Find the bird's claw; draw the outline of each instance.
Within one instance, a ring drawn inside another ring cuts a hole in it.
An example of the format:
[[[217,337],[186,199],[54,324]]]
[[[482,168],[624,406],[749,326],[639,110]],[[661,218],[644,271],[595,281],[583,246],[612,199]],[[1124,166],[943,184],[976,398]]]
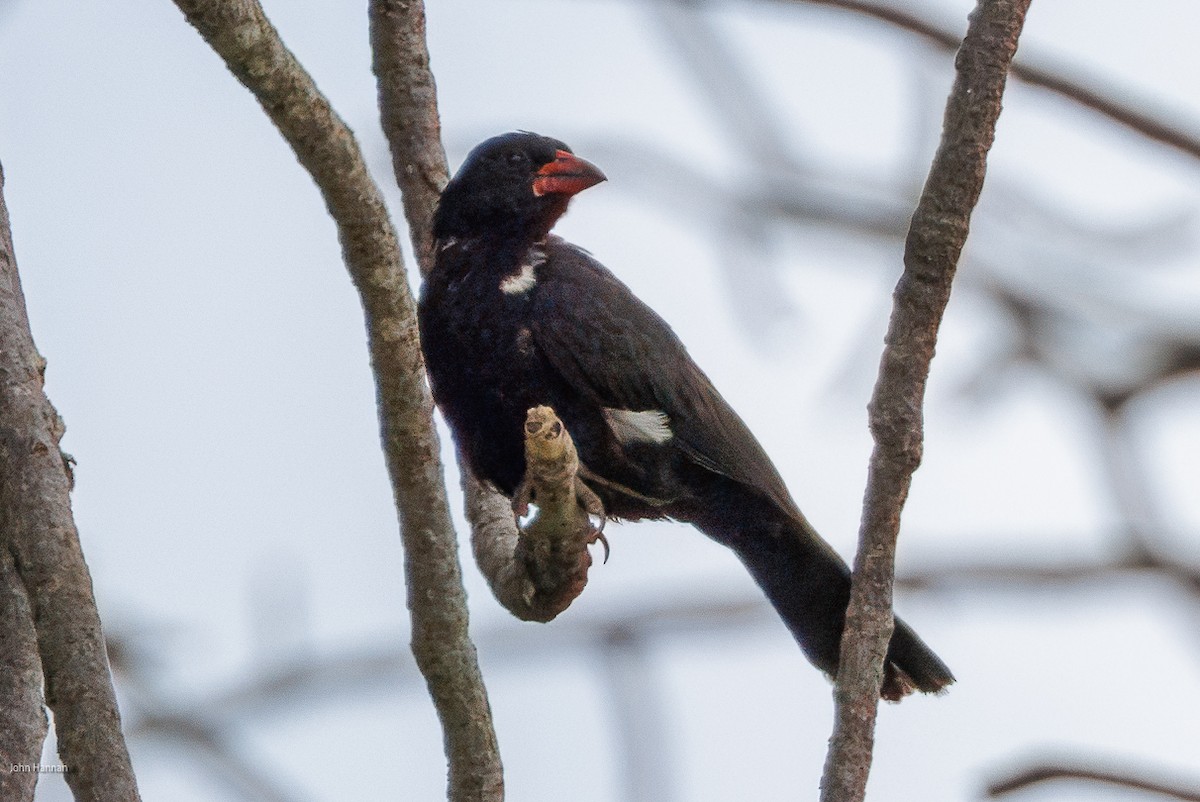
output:
[[[593,529],[588,541],[589,545],[598,541],[604,546],[604,564],[608,561],[611,551],[608,541],[603,532],[607,519],[606,511],[602,501],[599,497],[582,479],[577,476],[575,482],[576,495],[580,505],[589,516],[596,516],[599,522]],[[580,466],[580,472],[587,470]]]
[[[600,542],[604,550],[603,564],[607,563],[611,552],[609,542],[599,527],[592,530],[589,540],[589,545],[596,542]],[[601,520],[601,527],[603,524],[603,517]]]

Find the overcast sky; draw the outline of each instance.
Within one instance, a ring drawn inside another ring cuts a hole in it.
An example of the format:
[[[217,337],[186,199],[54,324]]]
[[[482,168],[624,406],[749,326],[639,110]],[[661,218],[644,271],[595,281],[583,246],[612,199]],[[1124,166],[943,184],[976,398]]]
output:
[[[155,652],[157,694],[180,704],[229,688],[286,659],[408,644],[401,550],[379,447],[361,312],[341,262],[334,230],[311,182],[256,104],[167,0],[0,3],[0,161],[34,336],[48,362],[47,390],[69,426],[64,446],[78,460],[75,511],[107,628]],[[870,442],[864,418],[900,255],[892,242],[774,222],[730,238],[715,234],[721,215],[653,168],[673,163],[725,190],[767,181],[732,122],[709,105],[648,2],[433,2],[428,30],[449,159],[455,168],[472,144],[518,127],[563,138],[611,179],[579,197],[557,231],[590,250],[663,315],[766,446],[805,512],[843,555],[852,555]],[[1107,240],[1062,250],[1011,234],[1059,209],[1103,233],[1172,223],[1170,241],[1136,255],[1146,274],[1129,291],[1129,309],[1159,310],[1197,327],[1197,163],[1033,89],[1015,84],[1007,97],[983,201],[994,223],[977,222],[969,252],[980,272],[963,276],[949,312],[930,387],[926,454],[903,522],[901,569],[986,560],[1015,562],[1105,560],[1117,520],[1084,400],[1037,370],[1015,367],[975,396],[962,389],[1004,345],[1003,319],[979,289],[985,274],[1052,293],[1092,282]],[[1128,578],[1048,590],[995,589],[900,595],[896,606],[959,676],[950,694],[883,709],[871,789],[874,799],[938,802],[976,798],[984,781],[1019,758],[1061,752],[1109,755],[1198,775],[1200,658],[1194,614],[1166,582]],[[601,649],[559,649],[583,625],[671,600],[755,599],[753,585],[732,555],[682,525],[646,524],[608,529],[614,553],[570,611],[546,627],[512,621],[463,552],[472,616],[497,723],[511,800],[605,802],[622,798],[621,760]],[[921,181],[953,69],[878,26],[800,4],[723,4],[709,17],[771,109],[797,163],[848,188]],[[679,801],[813,799],[831,723],[830,688],[771,616],[749,616],[743,631],[654,637],[645,678],[661,710]],[[445,789],[441,737],[420,682],[407,682],[250,714],[238,721],[235,749],[299,799],[438,799]],[[1061,0],[1033,4],[1020,55],[1060,63],[1107,91],[1200,130],[1200,4]],[[378,124],[362,0],[272,0],[265,10],[358,136],[401,219]],[[1172,385],[1138,407],[1137,435],[1173,545],[1195,556],[1200,514],[1200,384]],[[227,799],[210,773],[183,753],[137,738],[130,743],[145,799]],[[962,24],[971,2],[914,3],[948,24]],[[1114,360],[1090,340],[1075,367],[1102,372]],[[1055,787],[1021,799],[1117,799]],[[60,784],[47,777],[39,799],[64,799]]]

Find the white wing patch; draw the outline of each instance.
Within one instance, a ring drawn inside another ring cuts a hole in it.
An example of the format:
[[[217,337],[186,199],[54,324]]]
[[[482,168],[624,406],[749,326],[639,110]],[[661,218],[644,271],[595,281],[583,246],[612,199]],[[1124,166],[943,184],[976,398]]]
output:
[[[673,437],[669,415],[659,410],[635,411],[605,408],[603,413],[611,430],[619,442],[627,445],[637,443],[663,444]]]

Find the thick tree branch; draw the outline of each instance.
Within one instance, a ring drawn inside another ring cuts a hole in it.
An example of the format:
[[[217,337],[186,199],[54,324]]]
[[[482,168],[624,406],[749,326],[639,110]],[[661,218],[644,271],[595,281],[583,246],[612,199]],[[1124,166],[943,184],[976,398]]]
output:
[[[868,410],[874,442],[835,694],[836,722],[822,782],[822,802],[863,800],[871,761],[874,726],[887,646],[893,629],[892,604],[895,548],[901,512],[922,453],[922,403],[938,330],[948,300],[957,262],[968,233],[970,216],[981,192],[1009,67],[1030,0],[981,0],[971,16],[968,31],[956,59],[957,77],[946,108],[942,140],[913,218],[905,249],[904,272],[894,292],[894,305],[876,386]]]
[[[6,548],[0,548],[0,710],[4,711],[4,726],[0,730],[0,799],[16,802],[32,802],[38,775],[26,768],[39,762],[48,728],[48,724],[42,701],[42,673],[32,615],[24,587],[16,571],[11,552]]]
[[[356,140],[279,37],[255,0],[175,0],[188,19],[258,100],[315,180],[337,225],[345,262],[363,304],[376,386],[383,447],[400,518],[406,565],[408,601],[412,622],[412,647],[442,723],[449,766],[449,798],[456,800],[499,799],[502,795],[502,778],[488,700],[468,630],[468,617],[455,536],[446,499],[438,437],[432,423],[432,406],[419,349],[415,307],[403,270],[397,239],[379,190],[369,175]]]
[[[0,561],[4,578],[3,623],[15,626],[3,636],[16,649],[27,650],[30,629],[17,620],[31,614],[44,679],[46,701],[54,713],[60,758],[68,769],[66,780],[79,800],[138,800],[138,790],[123,735],[89,572],[83,557],[70,505],[71,473],[59,446],[64,425],[42,390],[45,361],[38,355],[32,338],[16,264],[7,210],[3,200],[3,174],[0,170],[0,545],[7,553]],[[31,671],[38,659],[33,653],[5,653],[2,659],[18,673],[5,679],[4,693],[25,696],[13,711],[27,738],[44,731],[45,724]],[[23,585],[26,602],[7,579],[10,558]],[[3,779],[0,788],[7,789],[10,778]]]

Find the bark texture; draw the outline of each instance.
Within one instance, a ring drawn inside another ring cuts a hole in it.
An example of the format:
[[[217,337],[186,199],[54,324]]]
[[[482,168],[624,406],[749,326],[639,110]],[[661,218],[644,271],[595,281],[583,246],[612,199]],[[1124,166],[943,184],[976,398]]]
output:
[[[969,231],[970,216],[981,192],[1006,79],[1030,0],[981,0],[971,15],[968,31],[956,58],[957,77],[946,107],[942,140],[913,218],[905,245],[904,272],[894,292],[894,303],[877,382],[869,407],[870,426],[875,443],[870,465],[851,593],[835,691],[836,719],[820,791],[822,802],[855,802],[863,800],[872,757],[874,728],[886,649],[894,625],[892,607],[895,550],[901,512],[922,453],[924,393],[939,327],[949,296],[957,262]]]
[[[243,84],[250,89],[315,180],[337,225],[345,262],[363,303],[376,388],[383,446],[400,518],[406,565],[408,603],[412,620],[412,648],[442,723],[449,768],[448,798],[455,800],[495,800],[503,797],[502,775],[488,700],[479,670],[475,648],[468,636],[468,616],[454,531],[446,499],[438,437],[432,423],[432,407],[419,348],[415,307],[404,273],[397,238],[377,186],[369,176],[358,144],[253,0],[176,0],[177,5]]]
[[[15,802],[32,802],[38,777],[37,773],[25,769],[40,762],[48,725],[41,694],[42,669],[38,655],[36,634],[27,597],[9,550],[3,547],[0,551],[0,710],[4,711],[4,727],[0,729],[0,799]]]
[[[424,4],[419,0],[372,0],[370,7],[370,30],[374,73],[377,79],[382,126],[391,151],[395,176],[401,190],[404,209],[421,275],[426,277],[433,268],[432,220],[438,199],[449,177],[441,133],[436,91],[427,48]]]
[[[0,170],[0,543],[6,553],[0,560],[0,614],[6,627],[3,660],[5,675],[0,692],[18,706],[4,711],[7,729],[10,714],[17,726],[2,736],[6,745],[10,737],[21,754],[28,754],[36,737],[35,765],[46,729],[34,671],[39,659],[45,682],[45,698],[55,717],[59,757],[67,768],[66,779],[77,800],[139,800],[136,782],[122,731],[98,612],[72,513],[69,495],[73,482],[69,465],[58,446],[65,427],[43,391],[44,361],[33,342],[17,269]],[[28,780],[0,774],[0,789],[7,791],[11,782],[20,789]],[[36,634],[36,654],[30,651],[32,634]],[[12,581],[12,566],[22,587]],[[32,628],[21,620],[32,615]]]

